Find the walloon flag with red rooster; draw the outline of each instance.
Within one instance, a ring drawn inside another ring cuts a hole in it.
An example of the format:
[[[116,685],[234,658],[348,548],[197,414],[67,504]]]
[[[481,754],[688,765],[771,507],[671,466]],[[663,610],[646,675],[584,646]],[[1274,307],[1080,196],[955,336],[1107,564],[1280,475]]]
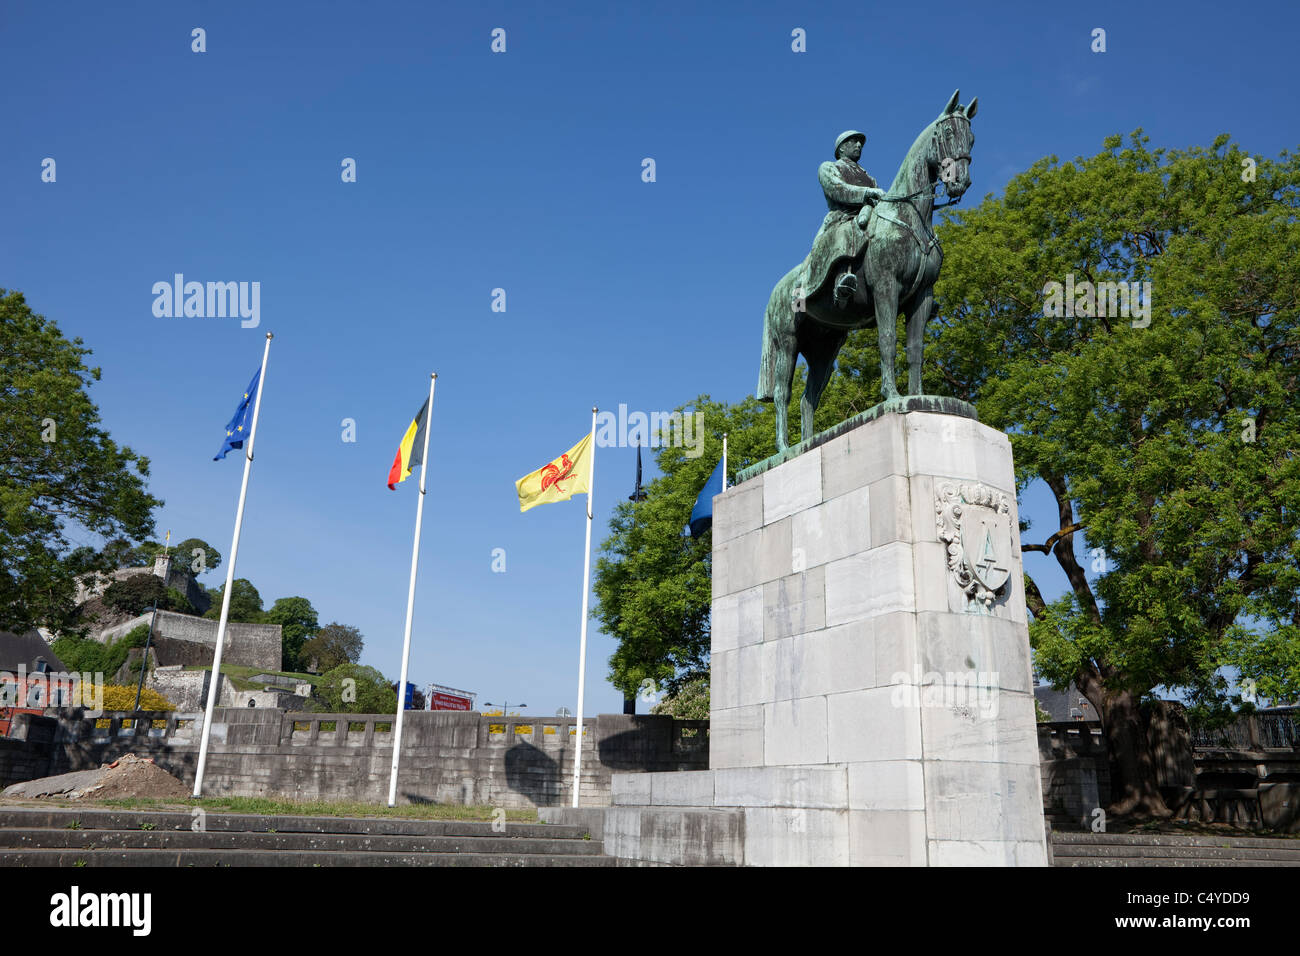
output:
[[[574,495],[588,492],[591,467],[591,447],[592,437],[590,433],[571,449],[542,468],[519,479],[516,484],[521,513],[535,506],[567,500]]]

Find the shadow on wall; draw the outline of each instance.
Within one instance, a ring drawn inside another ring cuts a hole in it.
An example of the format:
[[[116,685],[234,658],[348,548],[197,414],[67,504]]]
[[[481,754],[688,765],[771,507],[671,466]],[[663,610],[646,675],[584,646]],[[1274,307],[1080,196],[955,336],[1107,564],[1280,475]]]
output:
[[[562,769],[556,760],[532,744],[520,742],[507,750],[504,760],[507,789],[526,796],[538,806],[555,806],[560,804],[560,790],[562,775]]]

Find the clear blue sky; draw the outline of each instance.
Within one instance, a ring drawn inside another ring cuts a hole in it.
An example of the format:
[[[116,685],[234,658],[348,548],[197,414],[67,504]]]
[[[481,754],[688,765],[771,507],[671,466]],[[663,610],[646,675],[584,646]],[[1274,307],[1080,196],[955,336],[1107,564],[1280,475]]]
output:
[[[303,594],[330,620],[358,625],[367,639],[363,661],[397,679],[416,493],[412,481],[390,493],[383,482],[401,433],[439,372],[411,677],[474,690],[482,701],[525,701],[539,715],[575,705],[583,526],[582,499],[519,513],[512,482],[574,444],[589,427],[590,407],[668,410],[700,393],[735,402],[754,389],[763,308],[773,283],[804,255],[825,210],[815,172],[845,127],[868,132],[862,163],[879,179],[891,179],[906,147],[957,87],[980,100],[971,205],[1044,155],[1093,155],[1106,135],[1144,127],[1156,146],[1206,145],[1224,131],[1257,155],[1295,147],[1295,4],[1262,2],[1232,10],[1211,3],[971,4],[746,3],[699,5],[340,3],[8,3],[0,7],[0,86],[5,92],[5,148],[0,153],[0,286],[23,290],[33,308],[88,343],[104,376],[92,393],[114,438],[150,457],[159,531],[205,538],[227,553],[242,460],[211,461],[269,330],[275,332],[238,569],[266,599]],[[261,327],[244,330],[237,319],[155,318],[151,286],[180,272],[190,280],[261,282]],[[598,455],[596,548],[614,502],[632,491],[635,451],[610,448]],[[619,712],[622,700],[604,679],[614,643],[591,628],[587,712]],[[1027,562],[1050,598],[1065,583],[1039,555]],[[1031,490],[1021,510],[1050,526],[1044,495]],[[342,158],[356,159],[358,182],[340,182]],[[57,160],[57,183],[40,182],[43,158]],[[507,53],[489,51],[494,27],[506,29]],[[791,52],[792,29],[807,30],[807,53]],[[1094,27],[1106,29],[1107,52],[1089,51]],[[205,28],[207,53],[191,52],[192,28]],[[492,289],[506,289],[507,312],[490,311]],[[493,548],[506,549],[506,574],[491,572]],[[644,157],[656,160],[657,182],[641,181]],[[355,419],[357,442],[341,441],[343,418]]]

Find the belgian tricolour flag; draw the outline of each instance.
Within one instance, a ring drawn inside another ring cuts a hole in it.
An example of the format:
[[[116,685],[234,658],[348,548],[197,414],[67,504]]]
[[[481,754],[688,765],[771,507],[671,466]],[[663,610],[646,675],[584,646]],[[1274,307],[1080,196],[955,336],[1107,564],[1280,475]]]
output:
[[[389,490],[395,490],[397,485],[410,476],[415,466],[422,463],[425,430],[427,426],[429,401],[427,398],[405,431],[389,472],[387,481]]]

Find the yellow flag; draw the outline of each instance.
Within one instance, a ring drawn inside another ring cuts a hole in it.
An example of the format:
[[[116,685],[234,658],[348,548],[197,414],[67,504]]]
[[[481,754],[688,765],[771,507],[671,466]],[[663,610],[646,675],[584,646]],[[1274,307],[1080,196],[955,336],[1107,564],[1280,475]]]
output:
[[[567,500],[575,494],[588,493],[591,464],[591,433],[567,452],[538,470],[516,481],[521,513],[535,506]]]

